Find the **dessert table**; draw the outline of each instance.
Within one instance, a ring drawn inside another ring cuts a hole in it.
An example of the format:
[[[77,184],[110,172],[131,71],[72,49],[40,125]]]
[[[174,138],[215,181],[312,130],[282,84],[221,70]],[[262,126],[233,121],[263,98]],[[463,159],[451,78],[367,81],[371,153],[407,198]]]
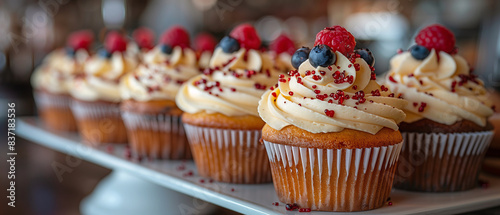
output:
[[[35,117],[22,117],[17,119],[16,132],[18,136],[57,151],[67,154],[68,160],[75,164],[75,159],[83,159],[113,170],[113,172],[98,185],[92,194],[81,203],[81,209],[83,213],[91,213],[119,208],[125,214],[148,210],[148,214],[165,213],[162,207],[169,207],[173,210],[202,213],[210,210],[211,204],[218,205],[243,214],[304,214],[298,211],[287,211],[284,203],[279,202],[272,183],[256,185],[243,185],[220,183],[198,176],[193,161],[173,161],[142,159],[132,156],[129,148],[124,144],[108,144],[97,147],[90,147],[81,143],[77,133],[62,133],[50,131]],[[451,193],[426,193],[410,192],[393,189],[390,198],[390,202],[380,209],[354,213],[358,214],[454,214],[477,210],[500,205],[500,178],[488,175],[482,174],[479,179],[489,182],[487,187],[478,187],[470,191]],[[178,196],[172,201],[164,200],[173,196]],[[325,212],[313,212],[308,214],[329,214]],[[187,205],[178,202],[193,200]],[[337,214],[354,214],[352,213],[333,213]],[[76,164],[73,168],[78,168]]]

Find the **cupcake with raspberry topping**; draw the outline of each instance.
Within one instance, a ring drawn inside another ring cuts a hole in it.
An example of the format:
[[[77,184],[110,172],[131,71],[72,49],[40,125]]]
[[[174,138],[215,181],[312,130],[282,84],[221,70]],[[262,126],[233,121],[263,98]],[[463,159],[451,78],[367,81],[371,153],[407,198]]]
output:
[[[99,52],[91,57],[84,65],[84,73],[82,77],[75,79],[70,90],[72,98],[71,107],[77,122],[79,133],[86,144],[95,145],[105,143],[127,143],[127,137],[126,130],[121,118],[119,106],[121,101],[119,83],[122,77],[136,68],[137,63],[136,59],[126,55],[127,41],[119,32],[110,32],[105,39],[104,49],[99,50]]]
[[[39,114],[44,123],[51,129],[63,131],[76,131],[76,122],[70,108],[71,97],[69,93],[73,79],[78,76],[83,72],[83,66],[89,55],[89,48],[93,40],[93,36],[92,32],[85,30],[72,33],[68,38],[66,49],[59,49],[54,51],[45,58],[41,66],[36,69],[31,78],[31,82],[34,89],[34,96]]]
[[[127,129],[131,150],[140,156],[165,159],[186,159],[191,158],[191,154],[181,121],[182,111],[175,105],[175,97],[181,85],[190,78],[199,74],[195,52],[191,49],[189,35],[185,29],[180,26],[173,26],[162,34],[160,43],[150,51],[145,54],[143,63],[134,71],[123,78],[121,84],[121,94],[123,101],[121,105],[122,115]]]
[[[198,35],[197,35],[194,41],[194,44],[197,56],[198,62],[198,66],[201,72],[202,71],[209,67],[210,60],[217,44],[215,38],[211,35],[207,33],[202,33]]]
[[[132,38],[133,40],[128,42],[126,51],[127,55],[131,57],[136,59],[141,62],[143,59],[143,55],[154,47],[155,36],[154,32],[150,29],[146,27],[142,27],[138,28],[132,32]]]
[[[478,175],[483,158],[493,135],[493,127],[486,119],[493,114],[492,105],[487,96],[487,92],[482,81],[475,76],[465,59],[458,55],[455,46],[455,38],[452,32],[440,25],[431,25],[421,30],[415,40],[416,44],[407,51],[400,53],[391,59],[391,68],[385,81],[389,88],[394,92],[403,96],[409,103],[404,109],[407,116],[401,124],[400,129],[405,140],[405,145],[402,150],[400,164],[401,168],[396,172],[395,187],[399,189],[433,192],[444,192],[468,190],[476,187]]]
[[[273,60],[275,68],[286,73],[290,71],[290,70],[294,70],[294,68],[291,63],[291,58],[294,53],[297,49],[294,43],[287,35],[283,34],[279,35],[276,39],[272,41],[269,47],[269,52]]]
[[[394,97],[387,87],[379,85],[375,80],[375,74],[368,62],[373,62],[373,56],[363,50],[354,50],[355,40],[352,34],[339,25],[321,30],[316,36],[315,47],[311,50],[306,47],[298,49],[292,57],[292,63],[297,70],[291,71],[287,77],[280,77],[278,87],[265,93],[259,103],[258,110],[261,117],[266,123],[262,131],[262,138],[269,157],[275,189],[280,200],[287,204],[296,204],[300,207],[323,211],[361,211],[375,209],[383,206],[390,194],[396,164],[403,140],[397,125],[406,117],[401,108],[406,105],[406,101]]]
[[[257,108],[260,97],[269,87],[274,86],[279,74],[274,69],[271,58],[259,51],[261,41],[252,25],[242,24],[221,40],[210,61],[210,68],[205,70],[204,74],[196,76],[185,83],[181,88],[176,98],[176,102],[180,109],[185,112],[182,117],[198,172],[201,176],[211,178],[218,181],[234,183],[265,183],[271,181],[271,175],[264,146],[259,143],[262,127],[265,123],[258,117]]]

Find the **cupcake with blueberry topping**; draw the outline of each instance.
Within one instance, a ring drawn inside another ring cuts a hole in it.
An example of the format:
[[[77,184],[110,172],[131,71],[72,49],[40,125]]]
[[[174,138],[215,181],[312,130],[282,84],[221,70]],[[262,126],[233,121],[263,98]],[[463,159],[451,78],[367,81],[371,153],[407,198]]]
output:
[[[266,123],[262,131],[262,138],[269,157],[275,189],[280,200],[287,204],[296,204],[301,208],[324,211],[361,211],[375,209],[383,206],[390,194],[396,164],[403,141],[397,125],[406,117],[401,108],[406,105],[406,101],[394,97],[387,87],[378,84],[372,68],[373,56],[365,50],[354,50],[355,40],[352,34],[339,25],[323,29],[317,34],[314,49],[303,47],[297,50],[292,57],[292,64],[297,69],[290,72],[288,77],[280,77],[279,86],[265,93],[259,103],[258,111],[261,117]]]
[[[93,38],[92,32],[85,30],[72,33],[68,38],[66,49],[59,49],[49,54],[44,60],[42,64],[33,74],[31,78],[31,82],[34,89],[34,96],[39,114],[44,123],[51,129],[65,131],[76,131],[76,122],[70,108],[71,97],[69,93],[73,79],[78,76],[83,72],[83,66],[89,55],[89,48],[92,44]]]
[[[253,26],[246,24],[242,24],[237,27],[228,35],[221,40],[210,61],[210,68],[205,70],[204,74],[196,76],[185,83],[181,88],[176,98],[176,102],[180,109],[185,112],[182,117],[198,172],[201,176],[211,178],[218,181],[234,183],[266,183],[272,180],[264,146],[259,141],[264,123],[258,116],[257,107],[260,96],[270,87],[275,85],[279,72],[274,70],[272,60],[260,51],[261,40]]]
[[[457,54],[455,46],[455,38],[452,32],[440,25],[431,25],[421,30],[415,39],[416,44],[407,51],[400,53],[391,59],[391,68],[385,81],[389,88],[396,93],[401,94],[409,103],[404,109],[407,116],[401,124],[400,129],[405,140],[405,145],[402,150],[399,169],[396,174],[395,187],[399,189],[433,192],[443,192],[467,190],[476,187],[478,175],[483,158],[493,135],[493,128],[487,119],[493,114],[492,103],[488,100],[487,93],[482,81],[475,75],[464,58]]]
[[[173,26],[162,35],[160,43],[150,51],[144,54],[144,61],[137,69],[123,78],[121,84],[121,95],[123,100],[121,105],[122,115],[127,129],[131,150],[140,156],[165,159],[187,159],[192,157],[181,121],[182,111],[175,105],[175,97],[182,83],[194,76],[200,74],[197,65],[196,54],[190,47],[189,35],[185,29],[179,26]]]
[[[119,32],[109,32],[105,39],[104,48],[94,55],[85,63],[83,76],[73,81],[70,92],[73,99],[71,107],[77,122],[79,132],[84,142],[93,145],[105,143],[127,143],[127,138],[126,130],[120,115],[120,111],[119,107],[121,100],[119,84],[122,77],[136,68],[137,63],[136,59],[126,55],[127,41]]]

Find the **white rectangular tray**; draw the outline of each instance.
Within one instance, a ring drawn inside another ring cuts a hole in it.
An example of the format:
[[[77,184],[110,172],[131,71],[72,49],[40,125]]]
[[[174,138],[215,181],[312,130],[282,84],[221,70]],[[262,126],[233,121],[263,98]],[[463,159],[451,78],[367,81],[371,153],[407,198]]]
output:
[[[305,214],[295,211],[286,211],[284,204],[280,202],[278,206],[274,206],[273,202],[279,202],[273,184],[251,185],[240,185],[212,182],[207,179],[197,176],[195,165],[192,161],[176,161],[144,160],[130,159],[125,156],[125,145],[110,144],[94,148],[81,144],[77,133],[57,133],[49,131],[36,117],[22,117],[17,120],[16,132],[19,136],[50,148],[97,164],[108,168],[129,171],[142,178],[165,187],[206,201],[245,214]],[[500,205],[500,178],[482,174],[480,178],[489,182],[489,188],[484,189],[479,187],[473,190],[463,192],[445,193],[423,193],[402,191],[394,189],[390,195],[393,206],[385,206],[379,209],[369,211],[352,213],[332,213],[336,214],[444,214],[456,214]],[[311,212],[306,214],[329,214],[326,212]],[[189,177],[189,172],[193,173]]]

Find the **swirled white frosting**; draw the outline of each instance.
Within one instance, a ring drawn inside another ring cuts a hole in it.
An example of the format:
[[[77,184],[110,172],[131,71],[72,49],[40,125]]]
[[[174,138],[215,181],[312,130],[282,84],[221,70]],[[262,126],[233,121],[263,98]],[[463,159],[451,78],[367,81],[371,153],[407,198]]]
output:
[[[197,65],[195,52],[188,48],[174,47],[174,48],[171,54],[164,54],[158,46],[153,49],[144,55],[144,61],[142,65],[138,67],[135,71],[127,75],[122,79],[121,86],[121,93],[122,99],[133,99],[137,101],[144,101],[164,99],[174,100],[177,93],[181,85],[190,78],[200,74]]]
[[[217,48],[214,53],[210,63],[211,70],[208,73],[194,77],[184,84],[182,86],[176,97],[176,104],[182,110],[189,113],[205,112],[210,113],[220,113],[229,116],[238,116],[249,115],[258,116],[257,108],[260,97],[267,89],[275,84],[279,74],[273,67],[272,61],[268,54],[255,50],[246,50],[242,48],[237,52],[229,54],[223,52],[221,48]]]
[[[407,117],[404,121],[410,123],[425,118],[442,124],[451,125],[463,119],[471,121],[481,126],[485,126],[487,117],[493,115],[493,110],[490,108],[492,104],[488,100],[484,86],[482,81],[471,75],[469,67],[465,59],[458,55],[450,55],[444,52],[437,53],[433,48],[428,57],[422,60],[418,60],[413,57],[410,52],[404,52],[393,57],[390,63],[391,69],[387,75],[385,82],[393,92],[402,94],[405,100],[409,101],[408,105],[403,109],[407,113]],[[422,104],[425,104],[422,109]]]
[[[258,110],[261,117],[270,127],[279,130],[287,126],[292,125],[312,133],[318,133],[339,132],[346,128],[362,131],[375,134],[384,127],[398,130],[398,125],[405,117],[404,111],[399,110],[407,104],[405,100],[387,96],[393,96],[387,88],[379,86],[376,81],[372,79],[372,71],[366,62],[361,58],[357,58],[352,61],[339,52],[336,52],[336,63],[328,67],[313,67],[308,60],[303,62],[296,73],[292,73],[290,79],[280,78],[279,87],[265,93],[260,101]]]

